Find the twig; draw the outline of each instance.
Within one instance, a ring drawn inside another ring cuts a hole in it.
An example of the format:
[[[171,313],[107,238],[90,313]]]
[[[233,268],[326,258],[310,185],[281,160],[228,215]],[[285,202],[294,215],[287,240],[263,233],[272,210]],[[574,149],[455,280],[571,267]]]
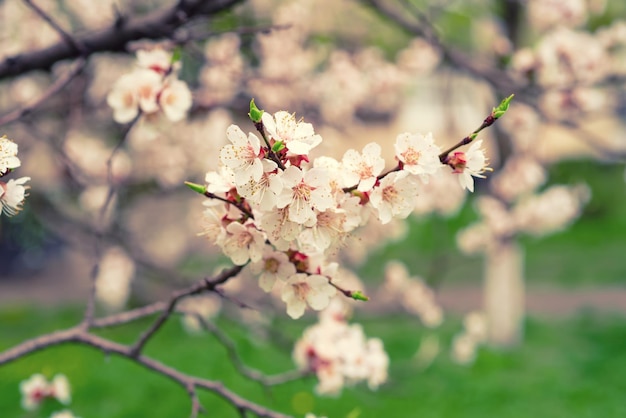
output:
[[[192,311],[180,310],[179,312],[187,315],[191,315],[196,318],[204,329],[214,335],[217,340],[226,350],[228,356],[233,364],[240,374],[250,379],[258,382],[265,386],[272,386],[282,384],[308,376],[311,373],[307,371],[295,370],[275,375],[269,376],[255,369],[246,366],[238,355],[236,347],[233,341],[219,328],[214,324],[204,318],[200,315]]]
[[[266,408],[245,399],[225,387],[222,383],[185,374],[152,358],[135,354],[132,347],[126,346],[89,333],[80,326],[58,331],[29,340],[0,353],[0,365],[11,362],[35,352],[54,346],[68,343],[72,343],[91,346],[107,354],[114,354],[131,359],[142,366],[170,379],[182,386],[190,395],[192,403],[196,402],[199,406],[192,406],[192,417],[194,410],[199,411],[201,407],[197,399],[196,388],[202,388],[213,392],[230,403],[239,411],[249,411],[260,417],[269,418],[288,418],[289,416]]]
[[[242,270],[243,266],[236,266],[225,270],[213,279],[206,279],[199,282],[189,288],[177,291],[171,297],[166,307],[161,314],[153,323],[137,340],[130,349],[133,356],[138,356],[149,339],[162,327],[174,310],[178,301],[184,297],[200,293],[206,290],[210,291],[215,289],[218,285],[223,283],[232,277],[236,276]]]
[[[124,51],[129,42],[141,39],[153,39],[170,38],[178,28],[187,23],[192,19],[199,16],[210,16],[231,8],[243,0],[216,0],[212,1],[196,0],[177,1],[174,5],[153,12],[145,16],[128,18],[118,17],[109,28],[93,33],[73,37],[77,42],[85,46],[88,50],[85,56],[100,52],[115,52]],[[63,60],[75,58],[82,55],[76,48],[64,40],[44,49],[24,53],[10,57],[0,63],[0,79],[24,74],[33,70],[48,70],[56,63]]]
[[[85,68],[86,62],[85,58],[79,58],[76,62],[73,68],[61,77],[56,80],[42,95],[30,103],[19,109],[14,110],[0,117],[0,126],[10,123],[22,118],[35,110],[47,101],[66,86]]]
[[[35,12],[55,30],[67,44],[73,48],[83,56],[88,55],[88,50],[83,43],[79,41],[67,32],[48,14],[36,4],[31,0],[22,0],[26,4]]]

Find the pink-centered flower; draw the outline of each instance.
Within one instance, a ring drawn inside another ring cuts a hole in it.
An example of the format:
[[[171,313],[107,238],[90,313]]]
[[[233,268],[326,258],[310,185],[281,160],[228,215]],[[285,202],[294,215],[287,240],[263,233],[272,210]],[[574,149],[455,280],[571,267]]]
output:
[[[321,143],[322,139],[320,135],[315,134],[312,124],[296,120],[295,115],[284,111],[279,111],[272,115],[266,112],[262,114],[262,122],[269,136],[275,140],[283,142],[290,155],[308,155],[311,149],[315,147]]]
[[[299,224],[304,224],[310,222],[314,222],[316,218],[315,210],[320,211],[324,211],[332,207],[335,203],[332,195],[328,177],[323,169],[315,168],[307,171],[303,171],[295,166],[289,166],[283,173],[281,177],[284,187],[281,193],[278,197],[277,206],[279,208],[289,207],[289,219]]]
[[[179,121],[185,118],[192,104],[192,94],[185,82],[177,79],[170,78],[165,84],[159,95],[159,104],[164,114],[170,121],[175,122]]]
[[[254,224],[250,223],[243,225],[237,222],[232,222],[226,227],[227,235],[221,244],[224,253],[237,265],[243,265],[250,260],[254,262],[260,260],[262,256],[262,252],[265,245],[265,237],[263,233],[257,230]]]
[[[342,161],[343,165],[346,170],[344,177],[348,187],[358,185],[357,189],[360,191],[370,191],[376,182],[378,176],[384,168],[385,162],[381,155],[381,146],[375,143],[369,143],[363,149],[362,153],[352,149],[347,150],[344,155]]]
[[[250,179],[244,183],[238,185],[237,190],[239,194],[247,199],[252,204],[258,205],[258,208],[263,211],[270,211],[276,207],[277,195],[282,192],[283,184],[279,175],[276,171],[277,165],[272,160],[262,159],[263,173],[259,180]]]
[[[382,224],[390,222],[393,217],[402,218],[406,218],[414,208],[418,192],[418,185],[415,179],[404,170],[399,172],[393,172],[384,177],[374,189],[370,195],[370,204],[377,210],[378,216]]]
[[[270,292],[277,281],[286,281],[296,273],[296,269],[285,252],[275,251],[271,246],[267,245],[264,248],[262,258],[258,261],[251,263],[250,268],[252,272],[259,275],[259,286],[266,292]]]
[[[426,135],[419,134],[403,133],[398,136],[394,145],[396,156],[403,165],[403,169],[414,175],[418,175],[422,181],[427,183],[430,176],[435,175],[442,165],[439,159],[440,149],[434,142],[431,132]]]
[[[241,185],[251,180],[257,182],[261,179],[264,171],[262,161],[260,157],[261,149],[260,141],[258,137],[250,132],[248,136],[236,125],[231,125],[227,130],[227,137],[231,143],[224,146],[220,152],[220,161],[234,172],[235,185]]]
[[[481,147],[483,140],[476,140],[466,152],[456,152],[451,156],[448,157],[447,164],[454,168],[454,174],[459,174],[459,182],[462,188],[467,189],[472,193],[474,190],[474,182],[473,177],[482,178],[486,178],[482,173],[490,170],[487,166],[487,159],[484,151]]]
[[[326,277],[319,275],[310,275],[303,273],[299,273],[290,277],[283,287],[282,291],[281,298],[287,305],[287,314],[295,320],[303,315],[307,305],[313,309],[318,311],[327,307],[331,297],[335,296],[336,290],[328,281]]]
[[[159,110],[159,105],[156,99],[162,88],[162,76],[156,72],[145,69],[136,69],[136,70],[119,78],[115,84],[112,90],[107,97],[107,102],[113,109],[114,113],[113,117],[116,122],[121,123],[127,123],[133,120],[138,115],[140,110],[145,113],[150,114]]]

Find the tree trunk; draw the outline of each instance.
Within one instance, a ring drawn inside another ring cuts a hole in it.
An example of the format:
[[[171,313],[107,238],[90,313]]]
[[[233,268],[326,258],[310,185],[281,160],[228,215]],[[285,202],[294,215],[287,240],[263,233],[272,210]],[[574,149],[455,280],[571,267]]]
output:
[[[484,300],[485,312],[488,322],[488,343],[493,346],[504,347],[511,347],[521,343],[523,336],[524,306],[524,286],[523,251],[515,240],[502,241],[492,250],[487,252],[485,256],[485,269]]]

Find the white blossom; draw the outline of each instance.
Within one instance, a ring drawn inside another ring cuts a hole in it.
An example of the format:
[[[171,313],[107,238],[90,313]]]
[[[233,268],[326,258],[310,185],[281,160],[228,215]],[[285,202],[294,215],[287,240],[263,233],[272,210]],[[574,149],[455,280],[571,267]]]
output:
[[[308,155],[313,148],[320,144],[322,140],[321,136],[315,134],[312,124],[296,120],[294,115],[284,111],[279,111],[272,115],[266,112],[262,116],[262,121],[265,128],[270,137],[277,141],[282,141],[291,155]]]
[[[173,122],[179,121],[185,118],[192,104],[192,95],[186,83],[180,80],[170,78],[165,84],[159,95],[159,104],[163,112],[168,119]]]
[[[18,150],[18,145],[14,142],[9,139],[5,136],[1,136],[0,139],[0,177],[9,170],[19,167],[22,164],[17,156]]]
[[[316,310],[322,310],[328,306],[331,297],[335,295],[336,289],[328,283],[328,278],[317,274],[310,275],[303,273],[297,273],[289,278],[282,288],[281,298],[287,305],[287,314],[295,320],[303,315],[307,305]]]
[[[410,214],[414,207],[418,192],[418,185],[414,178],[410,176],[405,170],[400,172],[392,172],[380,180],[380,184],[376,186],[370,195],[370,204],[377,210],[378,216],[382,224],[390,222],[393,217],[401,218],[405,218]]]
[[[385,166],[385,162],[381,155],[381,147],[376,143],[368,143],[363,149],[362,153],[352,149],[347,150],[344,155],[342,161],[345,171],[344,176],[346,184],[349,187],[357,185],[358,191],[367,191],[371,190],[377,180],[377,176],[381,173]]]
[[[224,146],[220,152],[220,161],[234,172],[236,185],[243,184],[251,180],[258,182],[263,174],[263,164],[260,157],[261,147],[259,138],[251,132],[248,136],[236,125],[231,125],[227,130],[227,137],[231,143]]]
[[[0,212],[10,217],[16,215],[22,208],[23,201],[27,195],[26,191],[30,188],[24,184],[31,179],[28,177],[23,177],[16,180],[12,179],[5,183],[0,181]]]
[[[423,182],[428,182],[430,176],[435,175],[442,166],[439,159],[439,155],[441,151],[439,147],[435,145],[431,132],[426,135],[418,134],[403,133],[397,136],[396,141],[394,145],[396,158],[403,163],[403,169],[414,175],[418,175]]]
[[[315,214],[314,210],[323,211],[333,206],[334,202],[332,196],[328,178],[324,170],[318,168],[314,168],[307,171],[303,171],[295,166],[289,166],[283,173],[281,177],[284,186],[282,191],[277,200],[277,208],[289,207],[289,219],[294,222],[302,224],[315,220]]]
[[[232,222],[226,227],[227,235],[221,244],[224,253],[237,265],[244,265],[248,260],[257,261],[261,259],[262,253],[264,247],[265,237],[263,233],[257,230],[254,224],[250,223],[243,225],[237,222]]]
[[[250,264],[250,268],[253,273],[259,275],[259,286],[266,292],[270,292],[277,281],[284,282],[296,273],[296,268],[284,252],[276,251],[271,246],[266,245],[263,250],[263,254],[261,259]]]
[[[455,152],[451,158],[450,161],[454,168],[454,173],[458,175],[458,179],[460,184],[463,189],[467,189],[472,193],[474,190],[474,182],[473,177],[486,178],[482,173],[488,170],[486,157],[484,151],[481,147],[483,140],[476,140],[466,152]]]

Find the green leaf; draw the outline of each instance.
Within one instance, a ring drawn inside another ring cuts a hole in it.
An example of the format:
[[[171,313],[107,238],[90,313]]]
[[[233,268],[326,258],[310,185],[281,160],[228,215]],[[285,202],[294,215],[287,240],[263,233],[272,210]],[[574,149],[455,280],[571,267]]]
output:
[[[251,120],[255,123],[257,123],[261,122],[261,118],[263,114],[264,111],[257,108],[256,104],[254,103],[254,99],[251,99],[250,104],[250,109],[249,116]]]
[[[180,61],[182,57],[182,48],[180,47],[176,47],[173,51],[172,55],[171,62],[172,65]]]
[[[284,142],[282,141],[276,141],[272,147],[272,151],[276,153],[277,152],[279,152],[285,148]]]
[[[502,101],[498,106],[499,107],[494,108],[492,112],[492,116],[496,119],[500,118],[508,110],[510,103],[514,96],[514,94],[511,94],[511,95],[504,99]]]
[[[365,301],[369,301],[369,297],[365,296],[361,291],[353,291],[351,294],[352,299],[356,300]]]
[[[200,194],[203,194],[203,196],[206,192],[206,187],[203,185],[196,184],[191,182],[185,181],[184,184],[192,190]]]

